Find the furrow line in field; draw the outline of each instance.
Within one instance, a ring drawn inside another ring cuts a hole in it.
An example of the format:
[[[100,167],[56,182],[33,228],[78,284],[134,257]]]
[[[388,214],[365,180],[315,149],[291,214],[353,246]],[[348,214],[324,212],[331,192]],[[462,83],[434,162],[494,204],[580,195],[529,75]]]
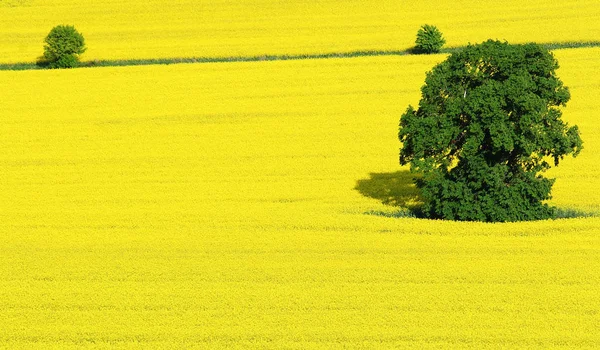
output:
[[[212,57],[191,57],[148,59],[110,60],[98,60],[81,62],[80,68],[151,65],[163,65],[187,63],[215,63],[238,62],[278,61],[287,60],[323,59],[340,58],[347,58],[371,56],[394,56],[411,55],[416,54],[409,50],[383,50],[381,51],[361,51],[339,52],[316,54],[290,55],[270,55],[248,56]],[[593,47],[600,47],[600,41],[591,41],[587,42],[578,42],[546,43],[541,45],[551,50]],[[44,69],[35,63],[29,62],[21,62],[19,63],[10,63],[0,64],[0,71],[5,70],[25,70]],[[443,48],[439,54],[449,54],[464,48],[464,46]]]

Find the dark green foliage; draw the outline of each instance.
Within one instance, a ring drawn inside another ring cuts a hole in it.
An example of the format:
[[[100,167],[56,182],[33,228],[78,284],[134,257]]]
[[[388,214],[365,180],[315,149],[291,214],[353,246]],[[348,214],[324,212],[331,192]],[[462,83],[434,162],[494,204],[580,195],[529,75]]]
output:
[[[564,106],[570,97],[569,91],[555,75],[558,63],[548,50],[537,44],[513,45],[491,40],[478,45],[471,45],[455,53],[428,73],[422,91],[422,97],[417,110],[410,106],[401,118],[399,137],[403,145],[400,154],[400,164],[411,164],[411,170],[424,176],[415,182],[421,190],[424,201],[423,214],[428,217],[454,220],[503,221],[535,220],[554,217],[554,209],[541,202],[549,199],[553,180],[542,177],[540,173],[550,168],[550,159],[556,165],[567,154],[577,155],[583,147],[577,126],[570,127],[562,121],[559,106]]]
[[[84,38],[73,26],[67,25],[60,25],[53,28],[45,39],[43,59],[48,68],[72,68],[77,66],[79,61],[78,55],[82,54],[86,50]]]
[[[64,55],[59,58],[55,61],[50,63],[48,66],[50,68],[72,68],[77,67],[79,62],[78,58],[74,55]]]
[[[445,39],[442,37],[442,33],[435,26],[426,24],[419,29],[417,33],[417,37],[414,50],[417,53],[424,53],[428,54],[433,53],[438,53],[442,47],[445,43]]]

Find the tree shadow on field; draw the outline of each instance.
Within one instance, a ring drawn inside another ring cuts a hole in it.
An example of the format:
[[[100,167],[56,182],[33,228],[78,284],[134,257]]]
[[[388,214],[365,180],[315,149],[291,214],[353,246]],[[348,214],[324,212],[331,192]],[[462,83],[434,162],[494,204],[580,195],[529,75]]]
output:
[[[383,204],[397,209],[395,211],[381,210],[374,210],[366,212],[363,214],[399,218],[403,217],[420,218],[426,218],[422,212],[423,199],[420,191],[414,183],[414,179],[421,177],[407,170],[385,173],[371,173],[368,179],[359,179],[354,189],[364,196],[379,200]],[[555,219],[564,219],[588,217],[600,217],[600,212],[596,211],[583,211],[578,209],[566,208],[555,208]]]
[[[358,180],[355,189],[364,196],[375,199],[380,200],[382,204],[394,207],[398,207],[400,211],[394,214],[386,213],[368,213],[379,215],[401,217],[407,216],[412,217],[422,217],[420,210],[423,202],[420,191],[414,184],[414,179],[416,175],[407,170],[403,170],[389,173],[371,173],[369,179],[364,179]]]

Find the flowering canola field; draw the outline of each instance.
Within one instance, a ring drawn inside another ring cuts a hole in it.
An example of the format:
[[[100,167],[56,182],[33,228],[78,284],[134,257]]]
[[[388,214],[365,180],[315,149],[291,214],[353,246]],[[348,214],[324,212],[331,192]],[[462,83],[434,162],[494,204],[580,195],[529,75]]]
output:
[[[41,348],[311,348],[438,347],[471,348],[525,347],[529,348],[600,347],[600,217],[535,222],[496,224],[448,222],[391,217],[399,208],[384,204],[408,205],[415,195],[407,169],[398,165],[397,123],[408,103],[416,104],[426,71],[445,58],[441,55],[102,68],[49,71],[0,72],[0,194],[0,348],[22,349]],[[558,71],[573,95],[563,118],[580,127],[586,148],[577,159],[568,158],[548,175],[557,177],[552,204],[588,212],[600,212],[600,126],[595,119],[600,110],[599,48],[555,51],[562,68]]]
[[[90,49],[83,55],[85,60],[108,59],[141,59],[183,57],[248,56],[295,54],[308,54],[362,50],[404,50],[413,46],[418,28],[425,23],[437,25],[447,39],[447,46],[459,46],[491,39],[507,40],[512,43],[545,42],[597,41],[600,36],[600,2],[596,0],[572,0],[556,1],[538,0],[524,1],[518,0],[496,1],[460,0],[442,2],[434,0],[412,1],[384,0],[214,0],[208,1],[186,0],[96,0],[92,1],[70,0],[0,0],[0,63],[31,62],[42,54],[44,38],[53,26],[60,24],[72,24],[83,34]]]

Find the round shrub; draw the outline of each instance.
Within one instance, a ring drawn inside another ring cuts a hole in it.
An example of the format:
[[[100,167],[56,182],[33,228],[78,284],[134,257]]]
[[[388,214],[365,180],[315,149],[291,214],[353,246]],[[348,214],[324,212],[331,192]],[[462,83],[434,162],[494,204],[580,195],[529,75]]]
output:
[[[79,59],[78,55],[84,53],[86,49],[83,36],[71,25],[60,25],[53,28],[45,39],[45,42],[43,58],[47,63],[49,68],[72,68],[77,66]]]
[[[415,50],[416,53],[423,53],[427,54],[440,52],[440,50],[445,43],[445,39],[443,37],[441,33],[436,26],[426,24],[421,27],[417,33],[417,37],[416,41]]]

